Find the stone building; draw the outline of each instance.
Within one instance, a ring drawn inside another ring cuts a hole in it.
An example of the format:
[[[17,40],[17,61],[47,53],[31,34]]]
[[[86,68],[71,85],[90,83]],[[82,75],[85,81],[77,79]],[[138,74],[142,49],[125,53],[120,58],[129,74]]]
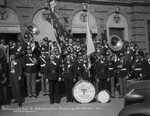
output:
[[[121,39],[129,41],[133,41],[139,44],[140,48],[146,52],[150,52],[150,0],[90,0],[89,2],[90,18],[90,22],[94,41],[95,40],[103,39],[103,35],[106,33],[108,40],[111,35],[118,35]],[[40,34],[35,36],[35,39],[38,40],[42,39],[46,36],[53,40],[54,38],[54,34],[53,29],[51,24],[46,21],[46,18],[50,18],[48,11],[44,8],[47,0],[0,0],[1,7],[0,8],[0,36],[6,38],[6,40],[13,39],[15,40],[19,38],[23,35],[25,30],[24,25],[32,22],[36,24],[40,30]],[[73,37],[83,39],[85,38],[86,30],[86,20],[87,16],[85,11],[87,8],[87,0],[57,0],[57,4],[55,8],[55,11],[59,17],[59,19],[63,25],[67,30],[71,30]]]

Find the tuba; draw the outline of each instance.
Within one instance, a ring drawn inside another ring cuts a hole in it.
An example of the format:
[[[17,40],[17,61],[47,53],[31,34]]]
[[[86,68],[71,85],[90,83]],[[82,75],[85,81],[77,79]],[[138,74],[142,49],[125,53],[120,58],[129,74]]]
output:
[[[122,49],[123,43],[120,37],[116,35],[111,35],[108,41],[108,44],[110,48],[114,51],[118,51]]]
[[[24,24],[25,30],[24,36],[24,40],[25,42],[28,37],[29,39],[29,40],[33,39],[33,35],[38,35],[40,32],[37,26],[33,23],[30,23],[25,25]]]
[[[37,26],[38,25],[36,25],[33,23],[28,23],[30,24],[26,24],[25,27],[26,31],[34,35],[38,35],[40,32]]]
[[[30,23],[23,26],[25,27],[25,32],[23,40],[27,43],[30,42],[29,45],[31,47],[32,51],[35,49],[35,44],[34,40],[33,35],[38,35],[40,32],[37,26],[33,23]],[[26,41],[26,39],[29,39],[29,41]]]

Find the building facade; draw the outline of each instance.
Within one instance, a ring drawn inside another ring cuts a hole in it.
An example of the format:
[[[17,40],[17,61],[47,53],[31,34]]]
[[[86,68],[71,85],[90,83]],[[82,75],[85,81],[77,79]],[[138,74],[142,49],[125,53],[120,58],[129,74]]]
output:
[[[133,41],[140,45],[138,46],[146,52],[150,52],[150,0],[90,0],[88,3],[89,4],[88,8],[90,12],[90,24],[94,40],[103,39],[103,35],[107,35],[108,40],[111,35],[117,35],[123,40],[129,41]],[[47,36],[52,40],[54,39],[54,31],[51,24],[45,20],[50,17],[49,13],[46,8],[46,0],[0,0],[1,7],[0,8],[0,36],[8,39],[15,38],[20,39],[23,35],[25,31],[24,25],[32,22],[36,24],[40,30],[40,34],[35,36],[35,38],[37,41]],[[55,11],[58,16],[60,21],[66,30],[71,30],[72,34],[75,38],[79,38],[81,39],[85,38],[86,30],[86,23],[87,17],[86,12],[87,8],[87,0],[57,0],[57,4],[55,7]]]

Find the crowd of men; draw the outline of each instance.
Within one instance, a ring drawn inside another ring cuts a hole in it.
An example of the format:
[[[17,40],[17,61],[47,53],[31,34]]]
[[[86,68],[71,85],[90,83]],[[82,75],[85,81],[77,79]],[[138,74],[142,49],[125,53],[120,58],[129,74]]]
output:
[[[148,55],[138,48],[138,44],[131,42],[124,42],[124,43],[120,51],[115,51],[111,50],[106,40],[95,42],[95,52],[88,56],[86,54],[86,43],[81,44],[80,40],[78,39],[75,40],[66,38],[59,44],[55,41],[50,41],[47,36],[42,40],[38,42],[34,41],[33,37],[24,37],[24,41],[19,41],[15,42],[11,40],[8,45],[5,44],[5,40],[1,38],[0,45],[0,103],[2,106],[2,101],[7,101],[6,93],[7,87],[6,85],[9,79],[9,84],[11,85],[13,97],[12,103],[18,103],[19,106],[22,106],[22,93],[21,89],[20,82],[24,77],[27,84],[27,93],[29,98],[33,97],[37,98],[36,78],[39,76],[41,81],[41,89],[43,96],[49,95],[50,100],[50,104],[56,103],[60,103],[59,90],[65,87],[65,94],[67,98],[67,102],[74,102],[72,90],[76,82],[82,80],[86,80],[90,82],[94,85],[97,94],[102,90],[109,90],[111,97],[115,99],[115,89],[119,88],[120,98],[124,97],[127,91],[127,80],[131,79],[136,80],[146,80],[150,79],[150,60],[148,57]],[[58,83],[63,82],[65,86],[60,87]]]

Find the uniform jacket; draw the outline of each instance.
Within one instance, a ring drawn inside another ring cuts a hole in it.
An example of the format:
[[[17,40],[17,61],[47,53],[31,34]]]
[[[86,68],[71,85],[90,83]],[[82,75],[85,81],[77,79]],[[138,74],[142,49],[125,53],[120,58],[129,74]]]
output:
[[[38,58],[38,62],[40,67],[40,71],[38,71],[42,74],[46,74],[46,65],[48,62],[48,58],[49,57],[45,56],[40,55]]]
[[[48,54],[50,50],[50,47],[49,42],[48,44],[44,44],[40,47],[43,48],[44,48],[46,52],[46,54]]]
[[[79,78],[77,79],[83,78],[83,74],[84,70],[83,63],[82,61],[77,60],[73,63],[75,63],[74,67],[75,65],[75,75],[76,77],[74,78]]]
[[[37,69],[36,68],[36,64],[33,63],[33,60],[36,59],[36,55],[32,54],[32,56],[26,55],[24,56],[23,61],[23,68],[24,68],[26,73],[36,73]]]
[[[14,49],[15,57],[17,58],[21,58],[27,54],[27,45],[28,47],[27,43],[23,43],[23,45],[19,47],[16,46]]]
[[[46,77],[50,80],[58,80],[58,79],[60,76],[60,63],[56,62],[56,60],[52,61],[48,61],[48,63],[46,65]]]
[[[106,61],[103,61],[103,62],[100,60],[99,59],[96,63],[96,78],[101,79],[107,79],[108,75],[107,76],[108,71],[108,67],[107,66]]]
[[[107,64],[108,72],[108,77],[110,77],[114,76],[115,71],[116,67],[115,66],[115,62],[111,60],[107,60]]]
[[[74,65],[72,62],[65,62],[64,67],[64,78],[67,79],[74,79],[75,77],[74,72],[75,74],[75,70]]]
[[[117,61],[117,75],[118,79],[120,77],[126,77],[128,75],[129,71],[129,64],[127,60],[119,61],[121,60]]]
[[[88,66],[88,62],[87,61],[83,61],[83,70],[82,75],[83,79],[85,79],[89,78],[89,73]]]
[[[149,64],[147,60],[145,59],[141,59],[142,69],[142,74],[144,75],[148,75],[149,71]]]

